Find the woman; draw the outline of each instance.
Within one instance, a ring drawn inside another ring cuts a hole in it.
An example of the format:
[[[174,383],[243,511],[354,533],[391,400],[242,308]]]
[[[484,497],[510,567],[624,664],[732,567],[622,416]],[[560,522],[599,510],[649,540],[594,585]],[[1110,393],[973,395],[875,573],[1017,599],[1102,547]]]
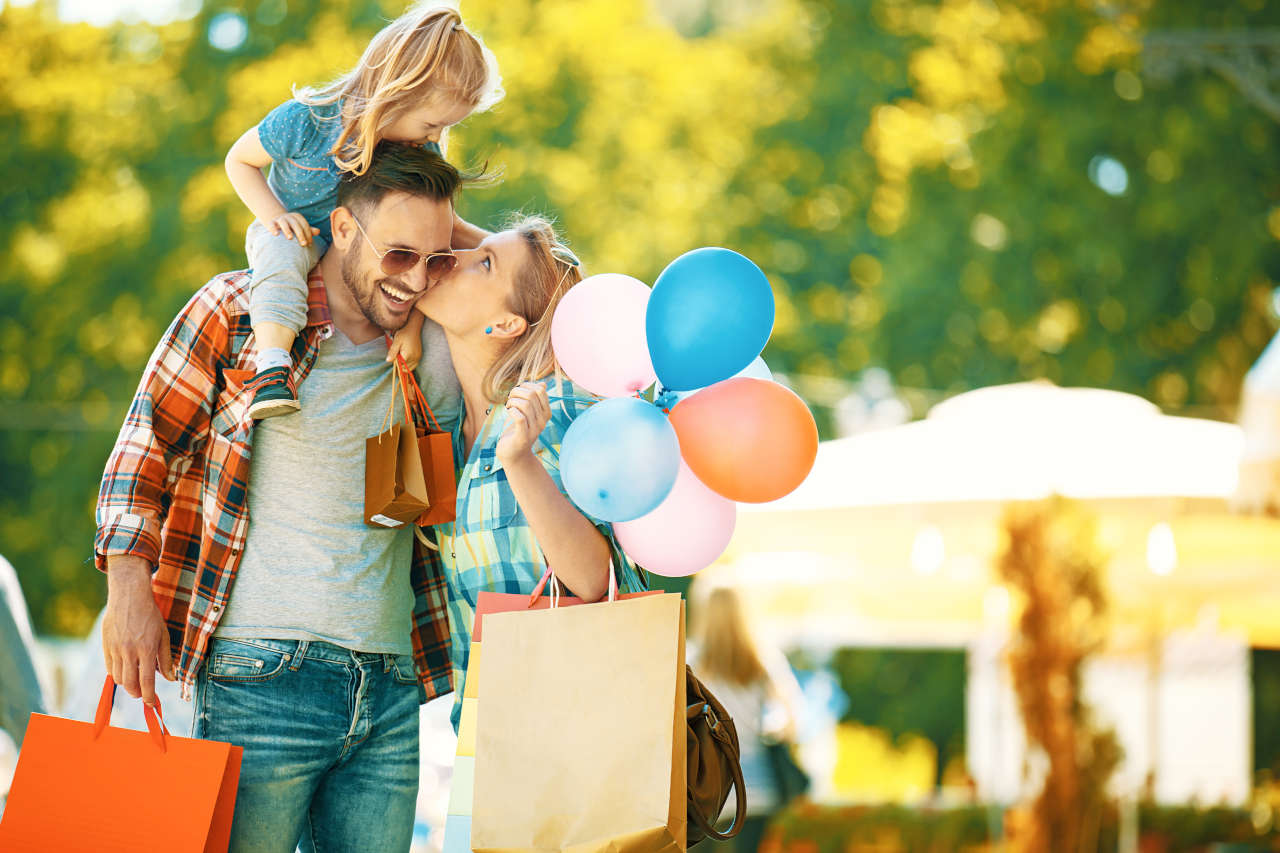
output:
[[[767,661],[749,631],[739,597],[733,589],[721,587],[710,592],[701,614],[698,649],[694,665],[701,680],[720,701],[734,721],[740,744],[740,756],[747,796],[747,817],[741,832],[733,841],[730,849],[737,851],[757,851],[770,818],[786,804],[779,795],[777,780],[766,750],[766,740],[787,745],[795,739],[795,710],[799,701],[799,686],[780,652]]]
[[[585,516],[565,495],[558,466],[560,444],[569,425],[587,406],[569,381],[557,378],[551,346],[551,318],[562,295],[583,278],[579,261],[558,241],[549,221],[523,216],[502,232],[487,237],[476,249],[457,252],[458,266],[418,300],[417,308],[443,328],[463,394],[465,413],[453,438],[459,474],[456,522],[433,527],[448,582],[455,701],[450,719],[457,730],[478,592],[532,593],[549,565],[570,593],[590,602],[606,595],[611,561],[622,591],[639,591],[647,586],[640,573],[615,542],[610,525]]]

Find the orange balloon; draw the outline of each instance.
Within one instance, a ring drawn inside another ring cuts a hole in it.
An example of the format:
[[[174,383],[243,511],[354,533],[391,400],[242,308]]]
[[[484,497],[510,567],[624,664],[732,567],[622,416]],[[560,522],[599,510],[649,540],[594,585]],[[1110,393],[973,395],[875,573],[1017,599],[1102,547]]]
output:
[[[813,467],[819,443],[815,419],[803,401],[792,391],[774,382],[752,378],[734,378],[715,384],[684,399],[671,410],[670,421],[677,434],[685,463],[708,488],[734,501],[758,503],[779,499],[797,488]]]

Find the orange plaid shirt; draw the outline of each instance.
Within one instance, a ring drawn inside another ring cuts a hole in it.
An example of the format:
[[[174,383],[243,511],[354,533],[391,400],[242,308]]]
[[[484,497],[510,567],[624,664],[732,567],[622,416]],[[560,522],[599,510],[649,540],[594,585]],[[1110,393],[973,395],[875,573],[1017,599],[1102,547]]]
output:
[[[96,565],[105,571],[107,556],[139,556],[155,567],[152,583],[155,598],[168,627],[171,649],[177,650],[177,669],[183,697],[188,699],[232,589],[251,521],[246,500],[250,469],[252,422],[247,413],[252,394],[244,387],[256,372],[249,314],[249,273],[242,271],[218,275],[198,291],[173,322],[151,356],[105,469],[97,506]],[[424,701],[452,690],[446,586],[438,554],[415,541],[411,579],[415,598],[412,640]],[[318,344],[334,334],[324,286],[317,267],[309,279],[308,323],[294,347],[294,382],[302,383],[316,360]]]

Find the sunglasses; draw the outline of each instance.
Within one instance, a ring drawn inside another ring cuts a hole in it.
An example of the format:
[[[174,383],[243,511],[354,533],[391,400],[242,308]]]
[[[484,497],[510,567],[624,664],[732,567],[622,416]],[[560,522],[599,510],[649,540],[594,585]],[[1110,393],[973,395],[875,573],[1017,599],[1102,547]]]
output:
[[[436,252],[423,254],[407,249],[391,249],[380,252],[369,237],[360,222],[353,216],[353,220],[373,252],[379,257],[381,270],[388,276],[398,276],[409,272],[421,261],[425,262],[428,277],[437,280],[450,272],[457,266],[458,258],[451,252]]]
[[[552,245],[549,250],[552,258],[565,266],[552,292],[547,305],[538,319],[528,325],[536,326],[546,319],[547,314],[557,304],[556,298],[569,275],[570,271],[581,268],[581,263],[574,253],[566,247],[559,245]]]

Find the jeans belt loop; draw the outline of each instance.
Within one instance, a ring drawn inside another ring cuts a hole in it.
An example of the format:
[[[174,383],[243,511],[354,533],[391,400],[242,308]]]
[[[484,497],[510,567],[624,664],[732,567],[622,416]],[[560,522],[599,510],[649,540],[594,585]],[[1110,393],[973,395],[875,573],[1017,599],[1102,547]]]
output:
[[[306,656],[310,643],[309,641],[304,640],[299,642],[289,667],[290,671],[294,672],[298,671]]]

